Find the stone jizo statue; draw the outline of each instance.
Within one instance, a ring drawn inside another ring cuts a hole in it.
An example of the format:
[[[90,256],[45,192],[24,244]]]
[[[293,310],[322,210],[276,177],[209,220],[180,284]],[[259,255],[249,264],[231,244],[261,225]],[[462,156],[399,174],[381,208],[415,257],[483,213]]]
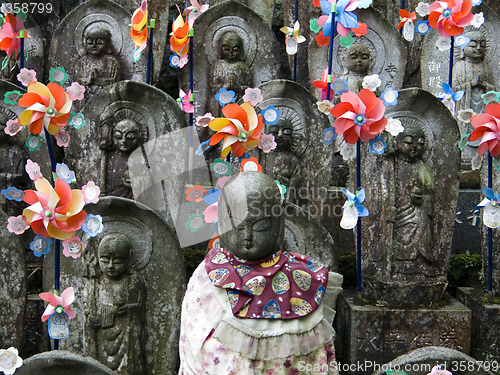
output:
[[[345,50],[344,60],[348,71],[344,77],[348,82],[349,91],[350,90],[357,93],[363,88],[362,85],[363,78],[370,73],[374,63],[374,59],[369,49],[366,45],[359,43],[355,43],[350,48]]]

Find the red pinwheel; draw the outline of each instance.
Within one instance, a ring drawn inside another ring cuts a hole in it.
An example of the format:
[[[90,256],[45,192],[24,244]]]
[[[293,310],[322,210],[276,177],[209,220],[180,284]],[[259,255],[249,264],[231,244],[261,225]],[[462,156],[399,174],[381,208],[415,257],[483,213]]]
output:
[[[430,14],[428,18],[430,28],[436,28],[441,36],[447,38],[451,36],[456,36],[462,34],[464,30],[464,27],[470,25],[474,16],[470,12],[472,7],[471,0],[450,0],[446,1],[436,1],[430,5],[429,10],[430,10]]]
[[[355,144],[358,140],[367,141],[374,138],[377,134],[384,130],[387,120],[384,116],[385,108],[382,100],[376,97],[374,93],[367,89],[362,89],[358,95],[350,91],[345,93],[340,96],[341,102],[329,111],[336,118],[334,125],[336,132],[343,135],[345,141],[351,144]]]
[[[413,22],[415,22],[416,18],[416,12],[411,12],[410,14],[407,10],[403,9],[400,9],[399,12],[401,19],[400,23],[399,23],[397,28],[399,31],[404,24],[410,20]]]
[[[5,20],[4,24],[0,27],[0,50],[6,51],[8,60],[14,52],[19,50],[20,46],[20,38],[19,40],[20,33],[24,28],[24,24],[21,17],[16,17],[9,13],[5,15]]]
[[[489,103],[485,109],[486,114],[478,114],[472,117],[470,121],[471,125],[475,128],[468,139],[473,142],[481,138],[480,144],[478,148],[478,151],[480,155],[484,154],[488,149],[493,158],[497,157],[500,153],[500,103]]]

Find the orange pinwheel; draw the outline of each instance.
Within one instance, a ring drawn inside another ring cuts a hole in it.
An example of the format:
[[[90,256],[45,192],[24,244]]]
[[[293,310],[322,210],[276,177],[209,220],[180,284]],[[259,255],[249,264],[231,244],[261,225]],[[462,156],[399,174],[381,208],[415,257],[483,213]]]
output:
[[[134,51],[134,56],[138,53],[145,49],[148,36],[148,26],[147,28],[148,17],[147,0],[143,0],[140,7],[135,10],[131,19],[131,25],[132,23],[131,32],[131,36],[134,43],[136,47],[136,51]]]
[[[21,17],[15,17],[13,14],[9,13],[5,15],[5,20],[4,24],[0,27],[0,50],[6,51],[8,60],[14,52],[19,50],[20,46],[20,38],[19,40],[20,33],[24,28],[24,24]]]
[[[225,118],[217,118],[211,121],[208,125],[212,130],[218,132],[210,138],[210,145],[214,145],[223,140],[221,156],[224,159],[232,149],[235,156],[239,157],[243,156],[246,152],[256,147],[259,143],[264,125],[262,116],[256,114],[254,107],[247,103],[240,105],[234,103],[225,105],[222,109]]]
[[[183,15],[179,15],[173,23],[172,28],[173,32],[171,34],[170,42],[171,50],[181,56],[187,55],[189,48],[188,44],[189,42],[189,26],[188,22],[185,22],[182,16]]]
[[[397,29],[399,30],[404,24],[410,20],[413,22],[415,22],[416,18],[416,12],[411,12],[410,14],[407,10],[403,9],[401,9],[400,8],[399,13],[401,19],[399,24],[398,25]]]
[[[23,210],[23,216],[30,225],[35,233],[47,237],[51,237],[62,240],[70,238],[75,235],[76,230],[80,229],[85,221],[87,215],[83,208],[85,204],[84,200],[84,196],[81,190],[75,189],[71,190],[70,185],[61,179],[56,177],[54,189],[44,177],[33,181],[37,190],[26,190],[23,199],[25,202],[31,205]]]
[[[428,18],[430,28],[436,28],[441,36],[447,38],[451,36],[456,36],[462,34],[464,30],[464,27],[470,25],[474,16],[470,12],[472,7],[471,0],[450,0],[446,1],[436,1],[430,5],[429,10],[430,10],[430,14]]]
[[[18,121],[23,126],[29,125],[29,131],[33,134],[40,134],[44,126],[50,134],[55,135],[67,124],[70,116],[72,101],[62,87],[56,83],[52,82],[46,86],[38,82],[28,85],[28,92],[23,95],[18,102],[19,106],[28,108],[20,114]]]

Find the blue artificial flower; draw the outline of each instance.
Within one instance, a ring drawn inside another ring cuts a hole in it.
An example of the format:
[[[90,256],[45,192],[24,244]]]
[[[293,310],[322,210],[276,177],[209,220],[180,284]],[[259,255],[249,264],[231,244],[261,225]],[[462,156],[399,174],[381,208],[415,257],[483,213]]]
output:
[[[470,42],[470,38],[464,33],[462,34],[454,37],[454,45],[457,47],[466,47],[469,42]]]
[[[68,123],[68,124],[72,126],[76,129],[79,129],[86,125],[86,121],[83,114],[81,113],[70,112],[70,117]]]
[[[4,196],[6,199],[14,201],[21,202],[23,199],[24,195],[24,191],[18,189],[14,187],[8,187],[8,188],[1,190],[1,192]]]
[[[443,87],[444,94],[439,95],[438,98],[442,100],[444,99],[447,100],[452,100],[455,102],[459,101],[463,96],[464,95],[464,91],[462,90],[455,92],[452,89],[449,84],[443,82],[442,85],[442,89]]]
[[[170,66],[176,68],[179,66],[180,61],[180,57],[176,52],[169,57]]]
[[[71,171],[67,165],[63,163],[57,163],[56,166],[56,173],[57,177],[69,184],[76,181],[75,174],[73,171]]]
[[[387,146],[386,142],[379,136],[376,136],[376,137],[372,139],[369,141],[370,149],[370,150],[373,154],[380,155],[384,154],[385,150]]]
[[[345,188],[341,188],[342,192],[346,195],[347,199],[343,207],[343,215],[341,220],[340,225],[343,229],[351,229],[355,227],[357,223],[359,217],[365,217],[369,215],[368,209],[362,205],[365,199],[365,193],[364,188],[358,191],[354,194]]]
[[[235,92],[231,90],[226,90],[225,88],[221,88],[217,94],[216,93],[215,98],[219,103],[223,108],[227,104],[235,102]]]
[[[417,24],[416,28],[417,32],[421,34],[422,35],[426,35],[429,30],[430,30],[429,24],[427,20],[421,20],[423,21],[418,21]]]
[[[40,257],[49,253],[51,249],[51,245],[52,241],[50,238],[45,237],[41,235],[37,235],[34,239],[30,244],[30,248],[33,252],[36,257]]]
[[[270,125],[276,125],[281,115],[280,111],[278,110],[273,106],[268,106],[268,107],[264,109],[261,113],[262,116],[265,124]]]
[[[390,106],[394,106],[398,103],[398,99],[399,93],[395,90],[390,87],[388,87],[382,92],[381,96],[380,96],[383,102],[386,107]]]
[[[472,7],[473,6],[477,6],[481,4],[482,4],[482,0],[471,0]]]
[[[344,93],[349,91],[348,85],[348,81],[344,79],[340,78],[337,78],[333,80],[331,84],[331,88],[334,90],[337,95],[340,95]]]
[[[359,114],[355,116],[354,123],[361,127],[366,121],[366,119],[364,115],[363,114]]]
[[[361,9],[366,9],[372,4],[372,0],[359,0],[358,8]]]
[[[103,231],[103,228],[102,217],[99,215],[88,214],[86,218],[84,223],[82,226],[82,230],[87,233],[90,237],[95,237],[95,236]]]
[[[325,129],[323,132],[323,142],[328,145],[331,145],[336,138],[337,136],[333,127],[332,127]]]
[[[211,141],[209,140],[202,142],[199,146],[195,152],[196,155],[201,155],[207,150],[210,148],[209,142]]]

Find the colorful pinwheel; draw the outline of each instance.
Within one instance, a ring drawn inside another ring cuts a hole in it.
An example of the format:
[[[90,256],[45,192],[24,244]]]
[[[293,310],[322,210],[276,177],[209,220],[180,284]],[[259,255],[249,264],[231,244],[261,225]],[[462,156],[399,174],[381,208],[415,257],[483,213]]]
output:
[[[475,211],[477,211],[482,208],[484,208],[483,217],[483,222],[487,227],[492,228],[496,228],[500,226],[500,196],[493,191],[492,189],[483,187],[481,190],[486,197],[476,206]]]
[[[456,104],[457,101],[461,100],[464,94],[463,90],[455,92],[452,89],[449,84],[445,83],[442,83],[442,87],[444,93],[438,96],[438,97],[453,114],[455,114]]]
[[[480,144],[478,148],[478,151],[480,155],[484,154],[488,149],[491,156],[494,158],[500,155],[500,103],[491,103],[486,106],[484,114],[478,114],[472,117],[470,121],[471,125],[475,128],[468,139],[472,142],[481,138]]]
[[[359,217],[365,217],[369,215],[368,209],[362,205],[365,199],[365,193],[364,188],[358,191],[354,194],[345,188],[341,188],[342,192],[346,195],[347,199],[343,207],[343,213],[340,225],[343,229],[350,229],[354,228],[357,224]]]
[[[40,134],[44,126],[50,134],[55,135],[68,123],[72,102],[69,96],[59,84],[52,82],[47,85],[37,82],[33,82],[28,87],[28,93],[26,93],[18,100],[18,105],[26,108],[19,117],[18,122],[24,126],[29,125],[29,131],[33,134]]]
[[[172,51],[182,57],[188,55],[189,45],[189,35],[190,27],[187,21],[186,23],[180,13],[179,15],[172,25],[172,31],[170,41],[170,46]]]
[[[47,292],[39,294],[40,298],[45,301],[49,303],[44,312],[41,319],[43,323],[54,313],[58,313],[65,312],[68,316],[69,319],[76,317],[76,313],[74,311],[70,306],[74,300],[74,291],[73,287],[69,287],[62,292],[60,296]]]
[[[191,90],[186,94],[182,89],[179,89],[179,97],[178,99],[180,108],[185,112],[188,113],[194,113],[194,106],[192,103],[191,99],[192,95]]]
[[[400,22],[398,25],[397,29],[399,30],[406,23],[411,20],[413,22],[415,22],[416,18],[416,13],[414,12],[409,13],[408,11],[404,9],[400,9],[399,12],[400,18]]]
[[[464,31],[464,27],[470,25],[473,19],[474,15],[470,13],[472,5],[470,0],[449,0],[447,1],[436,1],[430,5],[429,9],[430,13],[428,20],[429,22],[429,26],[438,30],[439,34],[443,37],[448,38],[451,36],[456,36],[462,34]]]
[[[292,55],[296,54],[298,49],[298,44],[303,42],[306,40],[304,36],[300,35],[299,34],[300,25],[298,21],[296,21],[293,28],[285,26],[279,30],[286,34],[285,42],[287,54]]]
[[[312,82],[315,87],[320,89],[320,99],[321,101],[326,100],[327,96],[328,78],[328,69],[325,69],[322,74],[322,80],[318,80]],[[330,90],[330,99],[332,99],[334,94],[332,87]],[[337,79],[334,77],[332,77],[332,79]]]
[[[5,14],[5,21],[2,25],[0,29],[0,50],[5,51],[7,54],[6,60],[10,59],[10,58],[15,51],[17,59],[17,54],[20,47],[20,38],[21,32],[24,28],[24,23],[21,17],[16,17],[10,13]]]
[[[334,25],[333,18],[334,13],[336,13],[336,17],[335,22],[337,26],[337,31],[341,36],[346,37],[352,29],[354,29],[358,27],[357,15],[352,12],[358,8],[359,0],[321,0],[320,3],[323,15],[318,18],[318,25],[323,27],[323,35],[330,38],[333,34],[333,29]]]
[[[188,22],[191,28],[192,28],[194,23],[197,18],[209,8],[209,4],[205,4],[200,6],[198,1],[196,0],[190,0],[191,6],[187,7],[186,9],[186,13],[188,17]]]
[[[148,35],[148,17],[147,0],[143,0],[140,7],[135,10],[131,19],[131,30],[130,34],[133,41],[136,47],[134,51],[134,62],[138,61],[140,57],[142,51],[146,48]]]
[[[257,115],[253,106],[248,102],[241,105],[233,103],[225,105],[222,109],[225,118],[217,118],[208,123],[211,130],[218,132],[210,138],[210,145],[212,146],[223,140],[221,156],[224,159],[232,149],[235,156],[242,157],[248,151],[256,147],[259,143],[264,125],[263,119],[261,115]]]
[[[358,95],[350,91],[341,95],[341,102],[329,111],[336,118],[334,125],[336,132],[343,135],[345,141],[351,144],[355,143],[360,139],[363,141],[368,141],[384,130],[387,120],[384,116],[385,107],[381,99],[377,98],[374,93],[367,89],[362,89]]]

